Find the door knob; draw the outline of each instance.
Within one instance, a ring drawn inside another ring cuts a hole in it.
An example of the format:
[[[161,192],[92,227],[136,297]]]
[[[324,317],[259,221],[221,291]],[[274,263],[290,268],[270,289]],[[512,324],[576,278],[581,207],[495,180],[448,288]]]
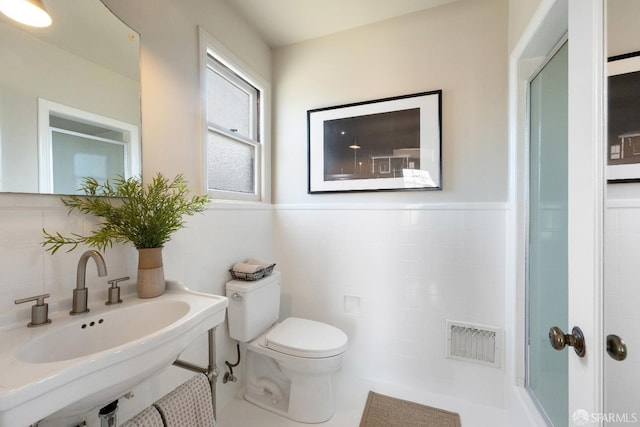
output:
[[[606,343],[606,350],[610,357],[618,361],[621,361],[625,359],[627,355],[627,350],[626,345],[622,339],[618,336],[613,334],[607,336]]]
[[[580,328],[576,326],[572,329],[572,334],[564,334],[562,330],[559,327],[555,326],[549,330],[549,338],[551,346],[556,350],[560,351],[568,345],[574,348],[574,350],[579,357],[584,357],[586,353],[586,348],[584,340],[584,336]]]

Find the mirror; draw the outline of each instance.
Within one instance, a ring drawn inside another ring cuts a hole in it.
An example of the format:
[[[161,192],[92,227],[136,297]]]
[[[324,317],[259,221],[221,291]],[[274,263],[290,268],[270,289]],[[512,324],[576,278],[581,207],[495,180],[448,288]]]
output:
[[[637,367],[640,343],[635,314],[640,303],[640,293],[637,289],[637,269],[635,263],[639,253],[636,230],[639,215],[637,200],[640,188],[640,138],[640,98],[640,26],[636,23],[640,12],[640,2],[636,0],[606,0],[605,58],[610,58],[606,65],[607,82],[607,130],[606,134],[607,150],[607,177],[609,181],[606,191],[608,205],[605,211],[605,222],[604,251],[605,255],[604,312],[604,333],[602,338],[613,336],[621,338],[628,350],[627,360],[615,359],[604,353],[604,413],[616,415],[619,422],[637,423],[636,409],[640,378],[640,371]],[[608,347],[606,352],[616,353],[619,349]]]
[[[607,77],[607,159],[606,176],[610,183],[640,182],[640,121],[637,116],[640,105],[640,30],[635,22],[635,18],[640,11],[640,3],[635,0],[608,0],[607,5],[607,45],[605,54],[608,59],[606,70]]]
[[[141,175],[140,119],[139,35],[121,21],[99,0],[65,0],[44,2],[53,22],[49,28],[32,28],[18,23],[0,14],[0,50],[3,56],[0,71],[0,192],[71,194],[77,192],[82,177],[90,174],[99,180],[119,174],[127,176]]]

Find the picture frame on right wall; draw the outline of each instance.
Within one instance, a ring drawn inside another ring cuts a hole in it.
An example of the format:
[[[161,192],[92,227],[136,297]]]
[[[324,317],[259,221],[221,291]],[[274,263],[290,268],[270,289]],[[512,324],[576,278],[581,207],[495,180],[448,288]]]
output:
[[[308,144],[308,194],[317,193],[363,191],[442,190],[441,130],[442,126],[442,90],[424,92],[307,110]]]
[[[606,175],[607,181],[611,183],[640,182],[640,51],[608,58],[607,68],[608,82],[607,111],[608,119],[606,140],[606,154],[607,158]]]

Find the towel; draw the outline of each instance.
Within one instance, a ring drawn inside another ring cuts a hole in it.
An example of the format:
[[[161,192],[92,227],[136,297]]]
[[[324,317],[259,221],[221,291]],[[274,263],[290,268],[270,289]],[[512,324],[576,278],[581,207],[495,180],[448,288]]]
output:
[[[150,406],[144,410],[121,425],[121,427],[164,427],[164,424],[159,412],[154,406]]]
[[[234,272],[248,274],[252,274],[257,272],[264,268],[264,266],[259,264],[241,263],[237,263],[233,265],[232,269]]]
[[[255,259],[251,258],[245,261],[246,264],[257,265],[261,266],[262,267],[266,267],[271,264]]]
[[[216,424],[213,412],[211,389],[208,380],[204,374],[198,374],[178,387],[167,395],[157,401],[154,405],[160,413],[166,427],[181,427],[188,426],[211,427]]]

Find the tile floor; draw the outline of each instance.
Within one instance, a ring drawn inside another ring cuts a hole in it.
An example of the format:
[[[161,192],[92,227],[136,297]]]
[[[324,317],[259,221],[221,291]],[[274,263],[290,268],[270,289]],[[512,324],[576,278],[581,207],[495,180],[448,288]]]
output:
[[[399,398],[424,404],[460,413],[462,427],[512,427],[513,425],[506,411],[499,409],[475,404],[448,396],[443,396],[428,392],[418,391],[387,384],[378,384],[341,375],[337,375],[334,379],[334,397],[336,404],[335,415],[327,422],[315,425],[322,427],[358,427],[369,390]],[[218,411],[218,427],[301,427],[310,425],[295,422],[262,409],[245,401],[241,396],[237,395]]]

